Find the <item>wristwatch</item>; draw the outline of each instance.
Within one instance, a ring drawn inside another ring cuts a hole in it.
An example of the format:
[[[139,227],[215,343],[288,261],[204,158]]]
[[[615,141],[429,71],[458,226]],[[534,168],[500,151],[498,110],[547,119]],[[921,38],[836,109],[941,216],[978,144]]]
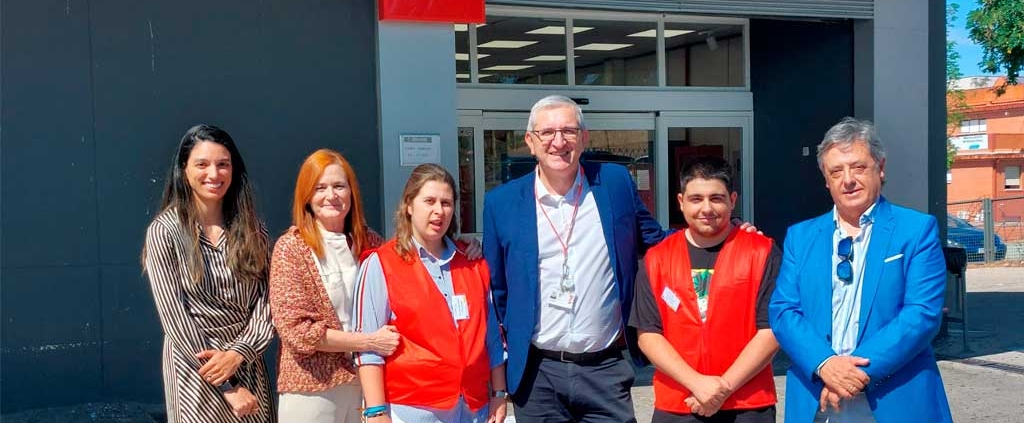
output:
[[[509,397],[509,393],[505,390],[498,390],[493,392],[492,397],[493,398],[508,399]]]
[[[218,386],[220,392],[224,393],[232,390],[236,388],[240,384],[238,379],[235,377],[231,377],[222,384]]]

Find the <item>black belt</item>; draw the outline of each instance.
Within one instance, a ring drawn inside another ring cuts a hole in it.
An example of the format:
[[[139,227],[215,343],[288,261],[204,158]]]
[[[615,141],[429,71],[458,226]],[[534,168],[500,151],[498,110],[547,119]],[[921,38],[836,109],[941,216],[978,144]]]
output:
[[[614,345],[603,350],[594,352],[574,353],[562,351],[556,351],[541,349],[531,345],[530,348],[541,356],[545,358],[561,362],[583,365],[595,364],[613,357],[617,357],[621,358],[624,346],[620,345]]]

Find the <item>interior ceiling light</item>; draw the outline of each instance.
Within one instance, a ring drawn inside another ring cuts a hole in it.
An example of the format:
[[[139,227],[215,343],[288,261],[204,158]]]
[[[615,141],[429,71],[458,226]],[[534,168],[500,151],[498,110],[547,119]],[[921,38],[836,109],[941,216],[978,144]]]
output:
[[[656,29],[652,29],[648,30],[626,35],[629,37],[635,37],[656,38],[657,34]],[[677,36],[694,32],[695,31],[689,30],[676,30],[664,29],[665,38],[669,38]]]
[[[455,32],[464,32],[468,31],[468,24],[454,24],[454,28]],[[485,23],[483,24],[476,24],[477,28],[479,28],[488,25]]]
[[[514,71],[521,70],[529,68],[534,67],[534,65],[497,65],[481,69],[488,71]]]
[[[534,44],[539,43],[536,41],[525,41],[503,40],[495,40],[483,44],[479,44],[477,48],[494,48],[511,49],[520,48]]]
[[[471,76],[469,74],[457,73],[456,76],[457,79],[467,79]]]
[[[466,53],[455,53],[455,57],[457,61],[468,61],[470,56]],[[477,58],[480,59],[485,58],[491,56],[488,54],[477,54]]]
[[[611,51],[633,46],[633,44],[626,44],[604,43],[591,43],[581,46],[575,47],[576,50],[591,51]]]
[[[526,34],[543,35],[565,35],[565,26],[548,26],[540,28],[536,29],[526,32]],[[594,29],[593,27],[588,27],[574,26],[573,31],[574,34],[583,32],[588,31]]]
[[[567,57],[563,55],[539,55],[537,56],[531,57],[524,60],[525,61],[564,61]],[[580,56],[575,56],[578,57]]]

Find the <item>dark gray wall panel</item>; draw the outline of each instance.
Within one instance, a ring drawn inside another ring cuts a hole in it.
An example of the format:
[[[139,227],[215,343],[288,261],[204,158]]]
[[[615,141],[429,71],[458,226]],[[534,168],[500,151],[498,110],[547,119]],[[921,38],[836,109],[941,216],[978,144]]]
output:
[[[125,265],[121,266],[104,266],[100,269],[102,301],[102,338],[104,342],[104,351],[102,362],[104,389],[103,394],[108,397],[141,402],[160,402],[163,396],[160,365],[163,336],[147,279],[139,273],[138,266]]]
[[[929,3],[928,78],[928,120],[927,124],[928,136],[927,170],[928,198],[928,207],[927,212],[935,216],[938,222],[942,222],[947,213],[947,186],[943,181],[947,170],[946,159],[946,119],[945,50],[946,46],[945,31],[946,26],[945,15],[945,4],[941,2]],[[947,226],[939,223],[940,239],[946,239]]]
[[[101,346],[93,344],[71,349],[35,351],[5,351],[0,361],[4,374],[0,388],[0,395],[3,399],[3,413],[27,409],[102,401],[102,380],[100,368]]]
[[[173,2],[112,0],[101,2],[73,1],[4,2],[2,21],[2,180],[3,375],[2,412],[88,400],[162,402],[159,361],[162,335],[147,282],[137,264],[145,230],[157,211],[165,174],[181,135],[195,123],[211,123],[225,128],[238,142],[256,190],[259,211],[275,239],[290,223],[290,204],[298,167],[304,157],[321,146],[339,149],[353,162],[366,197],[367,220],[380,228],[380,153],[376,83],[375,1],[273,1]],[[66,396],[49,395],[54,377],[40,373],[26,363],[60,370],[73,355],[77,369],[59,380]],[[45,320],[23,318],[26,313],[57,307],[62,311]],[[70,345],[75,354],[38,349],[40,345]],[[86,341],[79,334],[84,323],[92,329]],[[41,276],[77,271],[75,278]]]
[[[0,119],[3,123],[2,179],[4,235],[2,245],[4,266],[79,265],[95,263],[96,217],[96,201],[94,187],[94,151],[91,110],[88,3],[84,1],[62,0],[4,2],[1,26],[2,49],[3,103]]]
[[[56,349],[73,348],[78,345],[100,342],[100,326],[98,277],[96,269],[91,266],[76,267],[60,267],[5,269],[3,280],[3,295],[0,299],[4,316],[3,323],[4,351],[24,349]]]
[[[0,388],[5,413],[14,404],[19,409],[98,400],[101,383],[99,358],[102,350],[101,326],[96,269],[91,266],[59,267],[4,269],[0,306],[3,310],[2,327],[3,338],[2,373]],[[70,389],[54,389],[55,381]]]
[[[755,224],[781,243],[789,225],[825,212],[832,204],[822,175],[817,166],[815,148],[828,128],[842,118],[853,114],[853,32],[850,22],[829,23],[763,20],[752,20],[750,24],[751,59],[751,85],[754,107],[754,167],[755,201]],[[802,147],[808,147],[811,153],[806,157],[801,154]]]

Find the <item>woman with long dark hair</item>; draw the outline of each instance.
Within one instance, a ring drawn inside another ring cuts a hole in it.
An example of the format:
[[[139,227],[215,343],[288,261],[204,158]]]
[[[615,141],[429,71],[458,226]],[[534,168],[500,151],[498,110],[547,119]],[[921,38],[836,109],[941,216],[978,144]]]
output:
[[[267,298],[268,246],[266,231],[257,217],[244,163],[234,142],[227,132],[211,125],[198,125],[189,129],[182,138],[169,170],[160,211],[147,230],[143,259],[164,333],[163,371],[168,422],[269,422],[275,420],[266,369],[262,356],[274,335]]]
[[[461,252],[451,238],[459,230],[453,214],[457,198],[454,179],[442,166],[425,163],[415,168],[406,185],[395,215],[396,237],[379,248],[362,263],[356,287],[353,315],[356,319],[355,330],[373,333],[386,326],[395,326],[401,340],[394,353],[386,357],[371,351],[360,353],[357,360],[366,406],[363,415],[367,422],[501,423],[506,415],[506,392],[503,342],[490,298],[488,269],[483,260],[473,260]]]

